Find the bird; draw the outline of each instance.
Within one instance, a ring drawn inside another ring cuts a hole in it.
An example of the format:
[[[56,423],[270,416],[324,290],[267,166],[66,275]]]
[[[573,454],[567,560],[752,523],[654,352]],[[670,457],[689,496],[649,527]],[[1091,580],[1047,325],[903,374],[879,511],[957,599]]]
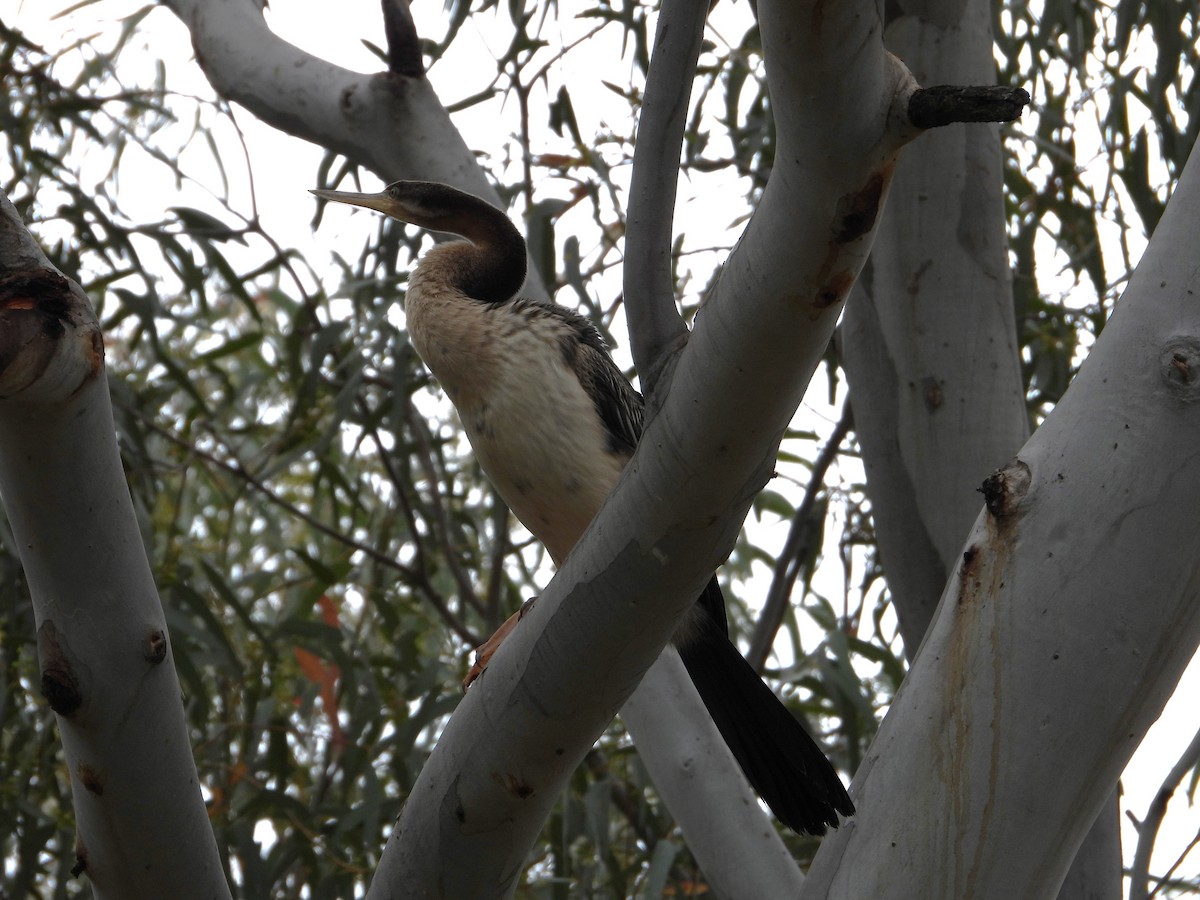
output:
[[[546,548],[557,567],[561,565],[597,513],[636,448],[643,426],[643,399],[610,356],[602,336],[589,319],[563,306],[522,295],[527,255],[525,239],[506,214],[483,199],[444,184],[427,181],[397,181],[376,194],[313,189],[317,198],[371,209],[413,226],[466,239],[437,244],[424,253],[409,276],[405,299],[406,324],[411,343],[455,407],[478,462],[510,510]],[[782,823],[797,833],[820,835],[856,810],[840,777],[819,746],[730,641],[723,594],[714,574],[672,639],[706,708],[750,784]],[[527,604],[481,650],[482,662],[519,620]]]

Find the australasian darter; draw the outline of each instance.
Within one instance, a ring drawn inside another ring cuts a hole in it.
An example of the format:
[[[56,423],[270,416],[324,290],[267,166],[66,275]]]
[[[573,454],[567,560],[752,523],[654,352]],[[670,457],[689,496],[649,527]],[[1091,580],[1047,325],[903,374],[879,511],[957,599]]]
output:
[[[317,197],[373,209],[415,226],[465,237],[468,241],[439,244],[425,253],[410,276],[406,296],[406,320],[411,342],[454,404],[480,464],[514,514],[546,546],[556,565],[561,565],[607,497],[640,440],[644,402],[611,359],[598,331],[587,319],[563,307],[519,296],[526,273],[526,243],[505,214],[481,199],[439,183],[398,182],[375,194],[315,190]],[[810,736],[729,641],[723,595],[714,575],[673,640],[704,703],[747,778],[778,818],[795,831],[819,834],[855,809],[838,775]]]

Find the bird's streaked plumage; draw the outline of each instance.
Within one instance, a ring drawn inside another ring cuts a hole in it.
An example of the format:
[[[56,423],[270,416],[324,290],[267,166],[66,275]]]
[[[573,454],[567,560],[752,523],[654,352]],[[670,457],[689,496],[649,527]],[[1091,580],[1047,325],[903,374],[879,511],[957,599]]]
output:
[[[642,430],[642,399],[610,358],[598,331],[586,318],[557,305],[518,296],[526,271],[524,239],[504,214],[481,199],[438,183],[396,182],[377,195],[313,190],[318,197],[371,208],[413,225],[466,237],[467,241],[441,244],[426,252],[411,275],[406,296],[406,316],[411,342],[454,404],[481,466],[516,516],[545,545],[556,563],[561,565],[602,504],[634,450]],[[775,814],[793,830],[820,834],[854,809],[840,778],[814,742],[728,639],[723,596],[714,576],[674,640],[699,693],[747,777]]]

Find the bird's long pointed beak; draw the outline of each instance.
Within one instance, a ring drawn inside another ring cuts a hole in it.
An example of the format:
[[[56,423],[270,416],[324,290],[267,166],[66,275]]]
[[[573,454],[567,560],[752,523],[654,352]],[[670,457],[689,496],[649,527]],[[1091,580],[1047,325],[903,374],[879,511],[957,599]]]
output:
[[[385,192],[373,193],[362,193],[335,191],[320,189],[311,189],[310,193],[322,199],[368,208],[396,217],[401,219],[399,206],[396,201]]]

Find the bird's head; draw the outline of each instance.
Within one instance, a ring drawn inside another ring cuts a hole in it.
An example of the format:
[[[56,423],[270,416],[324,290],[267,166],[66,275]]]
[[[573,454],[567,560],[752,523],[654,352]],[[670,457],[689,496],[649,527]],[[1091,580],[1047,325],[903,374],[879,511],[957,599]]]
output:
[[[524,239],[505,213],[478,197],[441,183],[421,181],[397,181],[377,193],[361,193],[314,189],[309,192],[322,199],[372,209],[403,222],[430,230],[466,237],[475,246],[467,248],[460,244],[431,251],[457,261],[458,287],[473,298],[489,303],[502,302],[512,297],[524,281],[526,270],[526,249]]]
[[[381,212],[397,220],[431,230],[454,234],[471,238],[480,218],[488,219],[503,214],[478,197],[440,183],[420,181],[396,181],[377,193],[361,193],[314,189],[309,192],[322,199],[366,208]]]

